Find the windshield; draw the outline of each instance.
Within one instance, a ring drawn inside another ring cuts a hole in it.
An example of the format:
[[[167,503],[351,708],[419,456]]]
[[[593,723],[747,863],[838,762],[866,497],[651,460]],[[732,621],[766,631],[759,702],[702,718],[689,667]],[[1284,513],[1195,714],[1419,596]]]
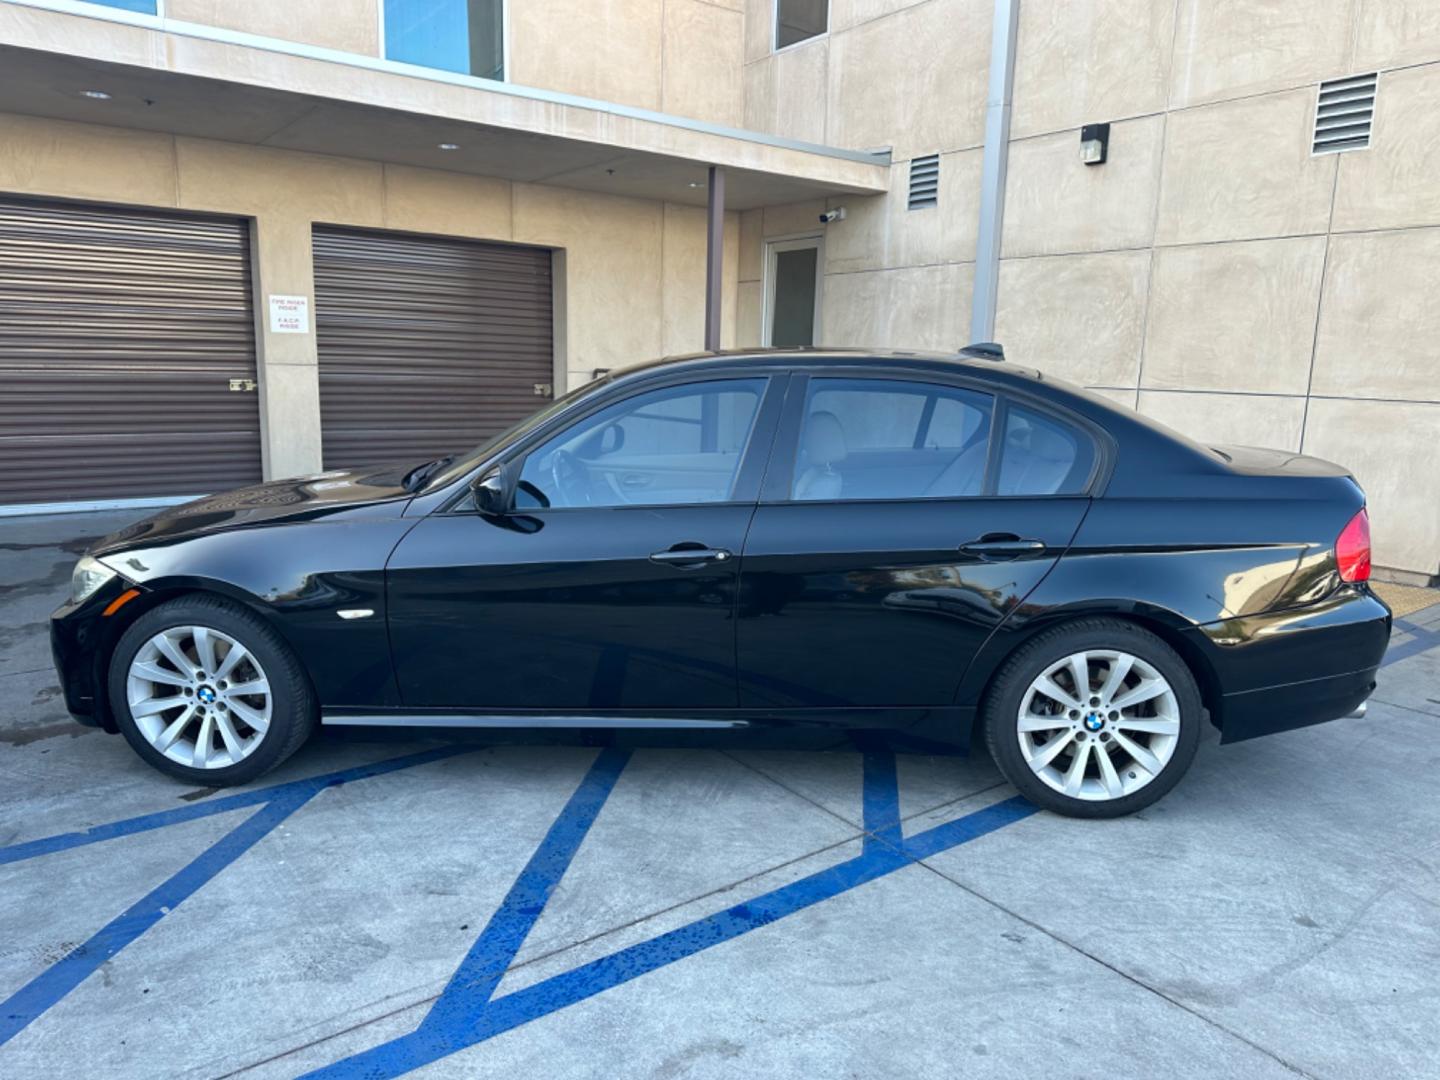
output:
[[[452,483],[472,470],[496,449],[527,434],[578,400],[596,391],[609,383],[611,377],[607,374],[558,398],[517,424],[483,442],[472,450],[456,457],[441,470],[428,478],[422,490],[426,492],[438,489]]]

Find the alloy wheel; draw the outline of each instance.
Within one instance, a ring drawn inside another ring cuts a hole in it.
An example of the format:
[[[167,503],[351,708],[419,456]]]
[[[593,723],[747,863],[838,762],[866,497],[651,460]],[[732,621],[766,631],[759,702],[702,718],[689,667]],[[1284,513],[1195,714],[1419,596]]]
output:
[[[259,748],[271,723],[272,693],[268,679],[255,656],[233,637],[210,627],[179,626],[160,631],[143,644],[131,662],[127,675],[127,702],[138,731],[154,749],[179,764],[199,769],[219,769],[236,764]]]
[[[1093,801],[1113,800],[1135,793],[1161,774],[1175,753],[1181,729],[1179,705],[1174,690],[1156,668],[1137,656],[1119,650],[1089,650],[1072,654],[1053,663],[1032,681],[1021,700],[1017,720],[1017,734],[1023,756],[1034,774],[1054,790],[1072,798]]]

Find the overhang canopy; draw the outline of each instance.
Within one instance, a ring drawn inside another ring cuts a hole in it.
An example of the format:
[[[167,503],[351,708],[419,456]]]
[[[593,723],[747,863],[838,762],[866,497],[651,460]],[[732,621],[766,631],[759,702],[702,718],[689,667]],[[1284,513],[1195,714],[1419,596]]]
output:
[[[692,205],[705,205],[708,167],[726,169],[726,208],[740,210],[832,195],[883,193],[888,187],[889,155],[825,147],[610,103],[522,87],[238,32],[116,10],[99,15],[61,0],[0,4],[0,111],[426,167]],[[85,90],[104,90],[109,100],[86,98]]]

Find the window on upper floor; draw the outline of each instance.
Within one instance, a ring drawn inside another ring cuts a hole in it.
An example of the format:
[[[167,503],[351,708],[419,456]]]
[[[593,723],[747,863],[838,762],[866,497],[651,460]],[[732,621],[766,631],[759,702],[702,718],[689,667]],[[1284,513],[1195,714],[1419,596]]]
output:
[[[504,0],[384,0],[384,38],[386,59],[495,80],[504,80]]]
[[[158,13],[158,7],[157,0],[89,0],[89,2],[104,6],[138,13],[154,15]]]
[[[778,50],[823,34],[828,30],[828,0],[775,0],[775,24],[774,47]]]

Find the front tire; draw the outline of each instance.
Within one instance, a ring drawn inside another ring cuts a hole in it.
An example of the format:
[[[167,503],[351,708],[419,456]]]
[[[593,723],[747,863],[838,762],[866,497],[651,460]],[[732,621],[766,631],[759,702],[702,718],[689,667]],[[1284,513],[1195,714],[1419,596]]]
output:
[[[1001,667],[982,709],[987,744],[1000,771],[1028,799],[1043,808],[1072,817],[1108,819],[1146,808],[1170,791],[1189,768],[1199,742],[1203,703],[1189,667],[1168,644],[1145,629],[1117,619],[1086,619],[1048,630],[1022,646]]]
[[[137,754],[160,771],[189,782],[211,786],[228,786],[250,782],[277,766],[297,750],[314,730],[318,711],[311,685],[297,658],[276,631],[255,614],[222,598],[196,595],[169,601],[144,614],[124,632],[111,658],[108,677],[109,698],[119,728]]]

